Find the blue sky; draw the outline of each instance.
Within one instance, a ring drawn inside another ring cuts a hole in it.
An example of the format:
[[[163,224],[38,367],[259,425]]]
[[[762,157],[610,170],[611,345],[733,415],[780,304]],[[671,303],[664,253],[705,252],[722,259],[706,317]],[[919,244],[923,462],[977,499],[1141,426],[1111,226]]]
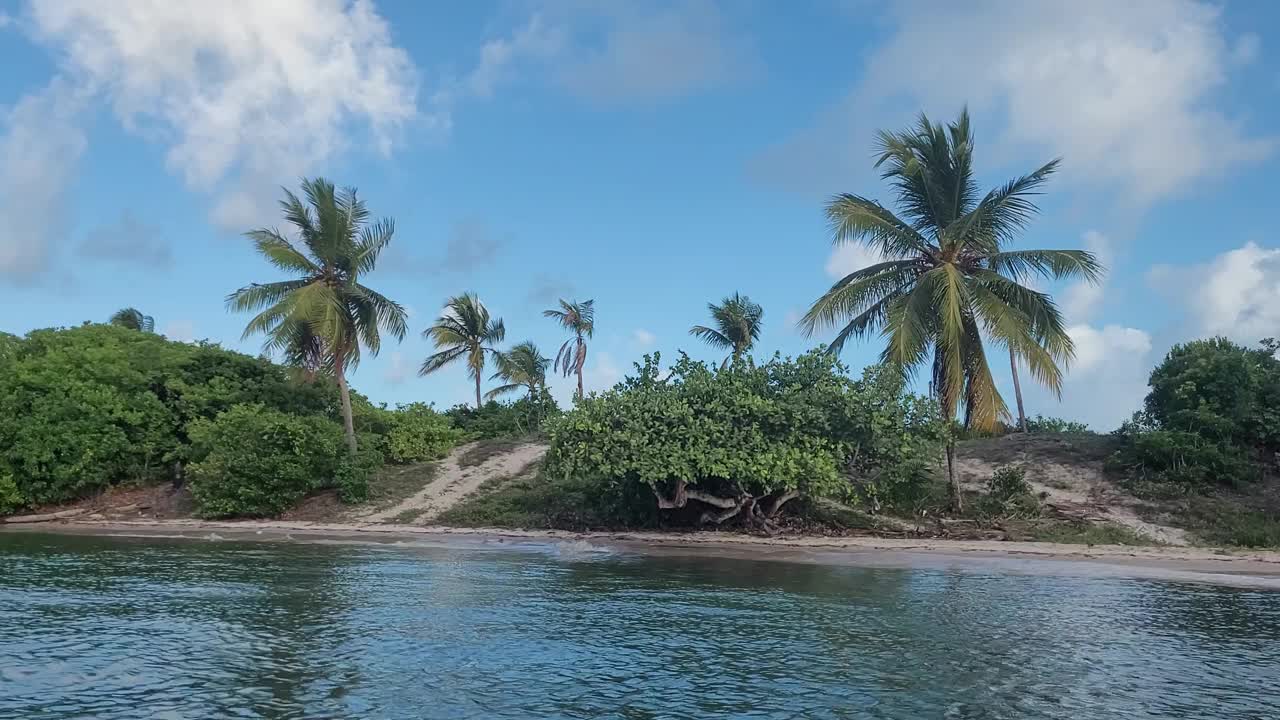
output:
[[[741,290],[767,310],[759,352],[796,354],[816,343],[794,332],[794,320],[838,275],[873,260],[863,250],[832,250],[821,212],[826,196],[848,191],[892,201],[869,161],[875,129],[903,127],[919,111],[948,120],[967,104],[975,116],[981,180],[991,186],[1059,155],[1065,159],[1025,245],[1092,248],[1111,269],[1102,287],[1054,287],[1079,351],[1061,399],[1028,387],[1028,411],[1069,416],[1108,430],[1138,407],[1150,368],[1174,342],[1216,333],[1250,343],[1280,332],[1280,247],[1273,210],[1280,133],[1279,7],[1269,3],[1139,2],[723,2],[513,2],[435,3],[322,0],[196,4],[82,0],[0,1],[0,283],[6,298],[0,329],[15,333],[100,319],[129,304],[155,316],[159,330],[179,340],[205,338],[255,353],[260,339],[239,340],[246,318],[225,312],[224,295],[245,283],[277,279],[240,233],[276,223],[279,187],[316,174],[359,188],[375,214],[395,217],[396,239],[370,283],[410,307],[413,334],[360,365],[352,384],[379,402],[463,402],[472,391],[461,367],[420,379],[415,371],[431,347],[420,337],[449,295],[474,290],[506,324],[510,343],[532,338],[551,355],[563,337],[539,312],[560,297],[596,299],[598,331],[587,367],[588,387],[607,388],[647,351],[719,359],[688,336],[689,325],[706,321],[706,303]],[[851,344],[843,358],[856,369],[875,357],[878,345]],[[557,380],[556,393],[567,399],[571,381]]]

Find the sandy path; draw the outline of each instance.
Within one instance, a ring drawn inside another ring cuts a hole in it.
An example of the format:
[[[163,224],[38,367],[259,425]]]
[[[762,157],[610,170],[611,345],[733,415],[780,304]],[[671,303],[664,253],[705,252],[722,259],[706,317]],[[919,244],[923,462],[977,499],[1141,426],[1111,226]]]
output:
[[[433,480],[417,493],[388,509],[358,517],[356,521],[371,523],[387,522],[408,511],[420,511],[413,524],[426,524],[476,490],[488,479],[504,477],[514,477],[541,460],[548,446],[538,443],[526,443],[493,455],[478,465],[463,467],[459,461],[473,445],[465,445],[454,449],[441,463],[440,471]]]
[[[1084,465],[1068,465],[1037,459],[1024,463],[1027,480],[1035,492],[1046,494],[1046,503],[1065,515],[1094,523],[1103,522],[1121,526],[1161,543],[1173,546],[1190,546],[1185,530],[1149,522],[1140,518],[1134,508],[1135,500],[1119,492],[1103,476],[1101,462]],[[985,491],[985,483],[999,466],[981,459],[957,457],[956,472],[965,487]]]

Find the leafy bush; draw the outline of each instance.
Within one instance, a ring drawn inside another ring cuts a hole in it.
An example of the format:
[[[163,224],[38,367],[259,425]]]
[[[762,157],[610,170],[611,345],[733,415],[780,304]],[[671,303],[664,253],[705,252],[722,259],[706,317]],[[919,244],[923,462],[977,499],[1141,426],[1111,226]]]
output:
[[[1275,359],[1276,342],[1266,340],[1260,349],[1247,349],[1220,337],[1175,346],[1151,374],[1144,410],[1116,431],[1123,444],[1107,461],[1108,470],[1122,474],[1130,486],[1151,494],[1162,484],[1188,491],[1203,491],[1215,485],[1236,486],[1259,479],[1280,446],[1280,360]]]
[[[1036,416],[1027,419],[1027,427],[1029,432],[1042,434],[1055,433],[1089,433],[1088,425],[1084,423],[1065,419],[1037,414]]]
[[[456,405],[444,413],[456,428],[472,439],[481,439],[524,436],[541,432],[549,421],[560,415],[562,411],[549,393],[544,388],[536,398],[522,397],[513,402],[500,402],[491,400],[478,409],[467,405]]]
[[[682,355],[664,380],[657,355],[647,356],[636,373],[608,392],[587,398],[549,427],[548,474],[558,478],[601,478],[607,491],[618,497],[641,488],[658,497],[659,505],[685,509],[689,498],[717,506],[699,519],[720,521],[748,509],[768,515],[778,502],[797,495],[873,498],[892,494],[896,486],[926,478],[940,446],[943,431],[932,402],[903,393],[901,378],[874,370],[859,381],[849,379],[837,359],[818,350],[792,360],[775,359],[758,367],[740,363],[717,369]]]
[[[11,475],[0,475],[0,515],[10,514],[24,507],[28,504],[25,498],[21,493]]]
[[[1222,338],[1212,338],[1175,346],[1149,376],[1150,391],[1144,402],[1146,414],[1155,428],[1186,431],[1244,446],[1276,447],[1280,442],[1280,428],[1274,424],[1276,409],[1272,401],[1280,390],[1280,363],[1266,345],[1260,349],[1249,349]]]
[[[370,495],[369,480],[385,462],[385,457],[375,443],[370,442],[358,445],[357,454],[341,453],[337,461],[333,480],[340,500],[345,503],[359,503],[367,501]]]
[[[345,447],[340,426],[324,417],[291,415],[259,405],[236,405],[212,420],[198,420],[190,429],[195,460],[189,468],[190,487],[199,515],[206,517],[267,517],[277,515],[293,506],[309,492],[330,484],[338,470],[339,460]],[[363,466],[356,460],[344,472],[356,476]]]
[[[336,386],[325,378],[302,384],[284,366],[211,345],[170,342],[161,336],[109,325],[87,324],[76,328],[33,331],[23,339],[0,334],[0,477],[8,477],[16,490],[6,496],[20,498],[23,506],[69,501],[122,481],[158,479],[172,475],[175,464],[191,460],[190,427],[203,420],[208,421],[238,404],[257,403],[281,413],[337,420],[339,414]]]
[[[632,485],[629,493],[618,493],[611,484],[590,479],[576,478],[557,479],[544,475],[508,481],[489,492],[478,493],[440,515],[436,520],[447,525],[470,527],[495,527],[533,529],[595,530],[624,528],[653,527],[658,524],[658,515],[650,494],[635,492],[642,486]]]
[[[1001,498],[1009,498],[1021,495],[1031,494],[1032,488],[1025,478],[1025,469],[1018,466],[1004,466],[996,469],[992,476],[988,481],[987,491],[990,496]]]
[[[443,458],[461,440],[463,433],[454,427],[448,417],[434,411],[429,405],[416,403],[398,408],[392,415],[391,427],[386,436],[386,453],[393,462],[406,463]]]
[[[1018,466],[1003,466],[996,469],[987,484],[987,493],[974,504],[973,512],[980,517],[990,519],[1030,518],[1039,516],[1041,512],[1040,498],[1033,494],[1033,488],[1025,478],[1025,469]]]

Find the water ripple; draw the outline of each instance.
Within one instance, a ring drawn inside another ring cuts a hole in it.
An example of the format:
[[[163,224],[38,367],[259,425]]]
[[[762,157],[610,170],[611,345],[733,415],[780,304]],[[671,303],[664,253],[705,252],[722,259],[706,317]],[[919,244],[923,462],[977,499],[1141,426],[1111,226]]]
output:
[[[1280,690],[1280,594],[1142,580],[848,568],[701,558],[635,558],[572,544],[526,553],[447,549],[0,535],[0,718],[106,720],[144,718],[894,718],[1275,718]]]

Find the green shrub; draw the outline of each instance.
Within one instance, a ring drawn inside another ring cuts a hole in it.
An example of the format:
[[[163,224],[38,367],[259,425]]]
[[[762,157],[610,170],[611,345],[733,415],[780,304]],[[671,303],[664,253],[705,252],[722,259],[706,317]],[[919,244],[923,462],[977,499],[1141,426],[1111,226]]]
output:
[[[9,476],[27,504],[66,502],[123,481],[159,479],[170,475],[175,464],[190,459],[189,427],[200,420],[210,420],[235,405],[253,401],[290,414],[337,417],[337,392],[331,380],[296,383],[284,367],[212,345],[171,342],[158,335],[107,325],[87,324],[76,328],[36,330],[20,340],[9,336],[0,337],[0,473]]]
[[[1122,445],[1106,462],[1108,471],[1122,475],[1126,483],[1133,486],[1149,483],[1173,484],[1193,490],[1202,490],[1217,484],[1235,486],[1258,479],[1261,470],[1250,458],[1248,451],[1221,440],[1207,438],[1195,432],[1151,429],[1140,421],[1127,423],[1118,431],[1123,439]]]
[[[1174,495],[1189,492],[1203,492],[1216,485],[1239,486],[1259,479],[1280,448],[1280,361],[1275,357],[1276,341],[1264,341],[1260,349],[1248,349],[1220,337],[1176,345],[1152,372],[1143,410],[1117,431],[1122,446],[1107,461],[1108,470],[1122,475],[1129,486],[1150,495]],[[1176,492],[1160,491],[1160,484],[1179,488]]]
[[[28,503],[18,488],[12,476],[5,474],[0,474],[0,515],[11,514],[25,507]]]
[[[996,469],[987,484],[988,495],[998,498],[1010,498],[1020,495],[1028,495],[1032,493],[1032,488],[1025,478],[1025,469],[1018,466],[1004,466]]]
[[[200,420],[190,430],[196,461],[189,467],[190,487],[199,515],[206,517],[267,517],[277,515],[293,506],[308,493],[333,482],[345,447],[340,426],[324,417],[291,415],[259,405],[236,405],[211,421]],[[363,466],[353,462],[345,472],[354,478]]]
[[[358,445],[359,449],[356,454],[341,453],[336,463],[333,481],[341,501],[345,503],[365,503],[370,497],[369,479],[384,465],[385,458],[381,450],[377,448],[375,443],[370,442]]]
[[[1036,416],[1027,419],[1027,430],[1033,434],[1066,433],[1088,433],[1089,429],[1087,424],[1075,421],[1071,421],[1061,418],[1037,414]]]
[[[544,388],[536,398],[522,397],[512,402],[501,402],[490,400],[478,409],[468,405],[457,405],[444,412],[454,426],[470,439],[484,439],[525,436],[542,432],[547,423],[560,415],[561,411],[552,396]]]
[[[614,495],[640,488],[682,509],[688,490],[722,498],[753,498],[765,506],[785,494],[854,498],[892,495],[896,486],[927,478],[943,435],[933,402],[903,393],[901,377],[872,370],[860,382],[849,379],[837,359],[819,350],[790,361],[778,358],[757,367],[743,363],[717,368],[681,356],[665,379],[657,355],[647,356],[636,374],[604,394],[589,397],[549,426],[548,474],[558,478],[600,478]]]
[[[637,492],[639,485],[621,491],[608,482],[579,478],[558,479],[543,475],[506,481],[489,492],[479,493],[441,514],[437,519],[442,524],[466,527],[495,527],[532,529],[595,530],[654,527],[658,524],[658,515],[650,494]]]
[[[417,403],[400,407],[392,415],[392,423],[386,437],[386,452],[392,462],[405,463],[441,459],[461,440],[463,433],[453,427],[448,417],[433,410],[428,404]]]

